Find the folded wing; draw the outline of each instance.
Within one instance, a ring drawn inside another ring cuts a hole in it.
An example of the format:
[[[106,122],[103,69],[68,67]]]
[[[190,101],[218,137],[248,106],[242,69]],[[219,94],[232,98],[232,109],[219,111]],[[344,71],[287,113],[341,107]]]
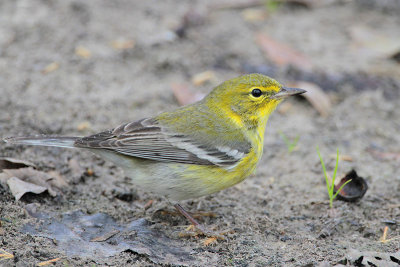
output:
[[[121,125],[115,129],[79,139],[75,143],[75,147],[80,147],[98,149],[105,149],[128,156],[159,161],[201,165],[214,165],[226,167],[235,166],[250,150],[251,146],[245,147],[241,146],[241,150],[234,149],[226,145],[221,146],[208,144],[204,143],[199,140],[194,140],[193,137],[178,133],[175,133],[164,128],[152,119],[144,119],[139,121]]]

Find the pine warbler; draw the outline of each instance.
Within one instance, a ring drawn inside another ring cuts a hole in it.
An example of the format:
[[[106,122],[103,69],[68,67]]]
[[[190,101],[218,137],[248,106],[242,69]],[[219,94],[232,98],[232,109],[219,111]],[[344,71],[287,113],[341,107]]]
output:
[[[6,142],[17,144],[52,146],[74,148],[86,148],[122,167],[133,182],[146,190],[163,195],[172,200],[182,200],[204,196],[234,185],[242,181],[254,171],[263,151],[264,134],[268,118],[280,102],[288,96],[304,93],[302,89],[284,87],[275,80],[260,74],[249,74],[226,81],[215,88],[201,101],[157,116],[122,125],[110,130],[86,137],[56,137],[52,136],[7,138]],[[198,223],[178,204],[174,206],[199,229]]]

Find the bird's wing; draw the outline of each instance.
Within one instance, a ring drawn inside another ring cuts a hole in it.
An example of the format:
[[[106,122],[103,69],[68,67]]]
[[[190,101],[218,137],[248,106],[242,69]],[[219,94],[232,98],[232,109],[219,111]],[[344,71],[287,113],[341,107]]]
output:
[[[203,165],[214,165],[226,167],[234,166],[237,163],[249,152],[251,148],[250,144],[246,147],[241,146],[240,150],[224,145],[216,145],[206,144],[187,135],[176,133],[169,131],[161,126],[155,121],[151,119],[145,119],[122,125],[114,129],[90,136],[79,139],[75,142],[75,147],[81,147],[97,149],[106,149],[128,156],[159,161]]]

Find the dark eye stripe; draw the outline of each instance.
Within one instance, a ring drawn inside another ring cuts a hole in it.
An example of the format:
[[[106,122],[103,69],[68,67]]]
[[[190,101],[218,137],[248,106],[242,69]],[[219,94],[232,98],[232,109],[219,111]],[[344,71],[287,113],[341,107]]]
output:
[[[253,97],[260,97],[262,95],[262,91],[260,89],[256,88],[254,89],[253,89],[251,93]]]

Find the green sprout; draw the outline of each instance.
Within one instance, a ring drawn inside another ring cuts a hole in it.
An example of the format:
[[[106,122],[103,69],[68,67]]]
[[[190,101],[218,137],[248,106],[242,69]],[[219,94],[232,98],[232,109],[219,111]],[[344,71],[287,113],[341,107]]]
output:
[[[266,8],[268,12],[273,13],[277,11],[280,5],[280,1],[276,0],[265,0],[264,3]]]
[[[290,141],[282,131],[279,131],[280,135],[284,141],[287,147],[289,153],[291,153],[296,147],[300,137],[299,135],[297,136],[296,137],[293,141]]]
[[[333,208],[333,200],[337,197],[338,193],[342,190],[345,185],[351,181],[351,179],[347,181],[342,185],[341,186],[338,191],[334,194],[334,190],[336,175],[338,167],[339,159],[339,149],[337,149],[336,163],[334,171],[331,182],[329,180],[325,165],[319,150],[319,149],[318,145],[316,148],[323,170],[325,178],[328,193],[329,197],[329,202],[330,208]]]

